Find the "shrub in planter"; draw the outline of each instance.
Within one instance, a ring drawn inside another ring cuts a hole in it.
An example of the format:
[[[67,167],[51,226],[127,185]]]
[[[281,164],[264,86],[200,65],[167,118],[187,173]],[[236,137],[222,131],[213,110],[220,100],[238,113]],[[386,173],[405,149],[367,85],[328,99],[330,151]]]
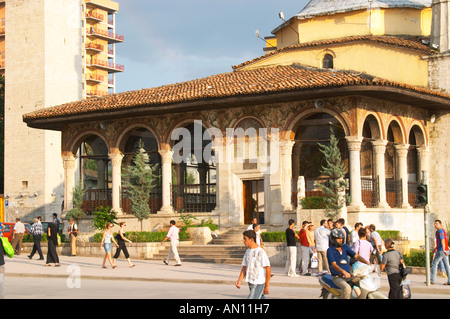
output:
[[[313,196],[311,197],[306,197],[302,198],[300,202],[303,209],[325,209],[327,208],[324,197]]]

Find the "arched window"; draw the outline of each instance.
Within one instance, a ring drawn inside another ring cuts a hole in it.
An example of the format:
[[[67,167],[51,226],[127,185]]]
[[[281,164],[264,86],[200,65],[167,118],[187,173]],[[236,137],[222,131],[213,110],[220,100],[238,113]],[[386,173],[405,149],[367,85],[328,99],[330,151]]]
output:
[[[323,59],[322,62],[322,68],[327,69],[333,69],[334,67],[333,60],[333,56],[330,54],[326,54]]]

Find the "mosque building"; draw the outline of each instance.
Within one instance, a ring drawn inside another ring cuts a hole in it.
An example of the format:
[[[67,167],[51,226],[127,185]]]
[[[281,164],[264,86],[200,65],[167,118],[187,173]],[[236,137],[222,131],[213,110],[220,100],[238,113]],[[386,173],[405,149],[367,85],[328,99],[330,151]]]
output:
[[[71,208],[73,187],[82,183],[86,192],[83,209],[90,211],[101,205],[109,205],[124,218],[132,218],[130,202],[123,181],[125,172],[142,140],[151,163],[158,164],[158,177],[149,202],[153,216],[146,221],[145,228],[152,229],[163,219],[176,217],[182,211],[214,220],[222,231],[246,224],[255,216],[267,230],[284,230],[289,219],[318,221],[326,216],[325,210],[305,206],[304,198],[321,196],[319,185],[328,179],[321,172],[323,157],[317,144],[329,141],[332,128],[336,137],[346,171],[348,201],[340,214],[349,223],[376,224],[378,229],[398,230],[417,247],[424,242],[424,211],[417,201],[417,185],[424,181],[428,186],[431,218],[449,219],[450,198],[446,182],[450,179],[450,152],[448,136],[450,132],[450,95],[449,2],[445,0],[311,0],[299,13],[275,28],[266,54],[232,67],[232,71],[196,80],[82,100],[39,109],[24,115],[23,119],[29,127],[62,133],[61,145],[64,168],[64,212]]]

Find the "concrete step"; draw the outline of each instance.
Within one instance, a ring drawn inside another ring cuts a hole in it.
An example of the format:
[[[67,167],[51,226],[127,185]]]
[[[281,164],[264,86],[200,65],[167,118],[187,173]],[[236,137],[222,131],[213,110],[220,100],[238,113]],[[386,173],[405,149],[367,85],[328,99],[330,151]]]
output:
[[[243,256],[244,256],[246,249],[243,245],[239,246],[233,245],[186,245],[178,247],[178,251],[181,261],[199,262],[216,263],[237,264],[241,264]],[[153,255],[152,260],[164,260],[167,256],[169,247],[166,248]]]

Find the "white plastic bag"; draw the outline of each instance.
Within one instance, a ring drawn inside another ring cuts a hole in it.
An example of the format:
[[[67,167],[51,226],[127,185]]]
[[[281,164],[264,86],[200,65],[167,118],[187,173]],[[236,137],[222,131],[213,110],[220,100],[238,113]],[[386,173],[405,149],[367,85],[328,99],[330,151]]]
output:
[[[412,297],[411,288],[411,284],[409,279],[403,279],[401,283],[403,295],[404,300],[405,299],[411,299]]]
[[[313,253],[313,256],[311,258],[311,269],[317,269],[318,267],[318,260],[317,253]]]

